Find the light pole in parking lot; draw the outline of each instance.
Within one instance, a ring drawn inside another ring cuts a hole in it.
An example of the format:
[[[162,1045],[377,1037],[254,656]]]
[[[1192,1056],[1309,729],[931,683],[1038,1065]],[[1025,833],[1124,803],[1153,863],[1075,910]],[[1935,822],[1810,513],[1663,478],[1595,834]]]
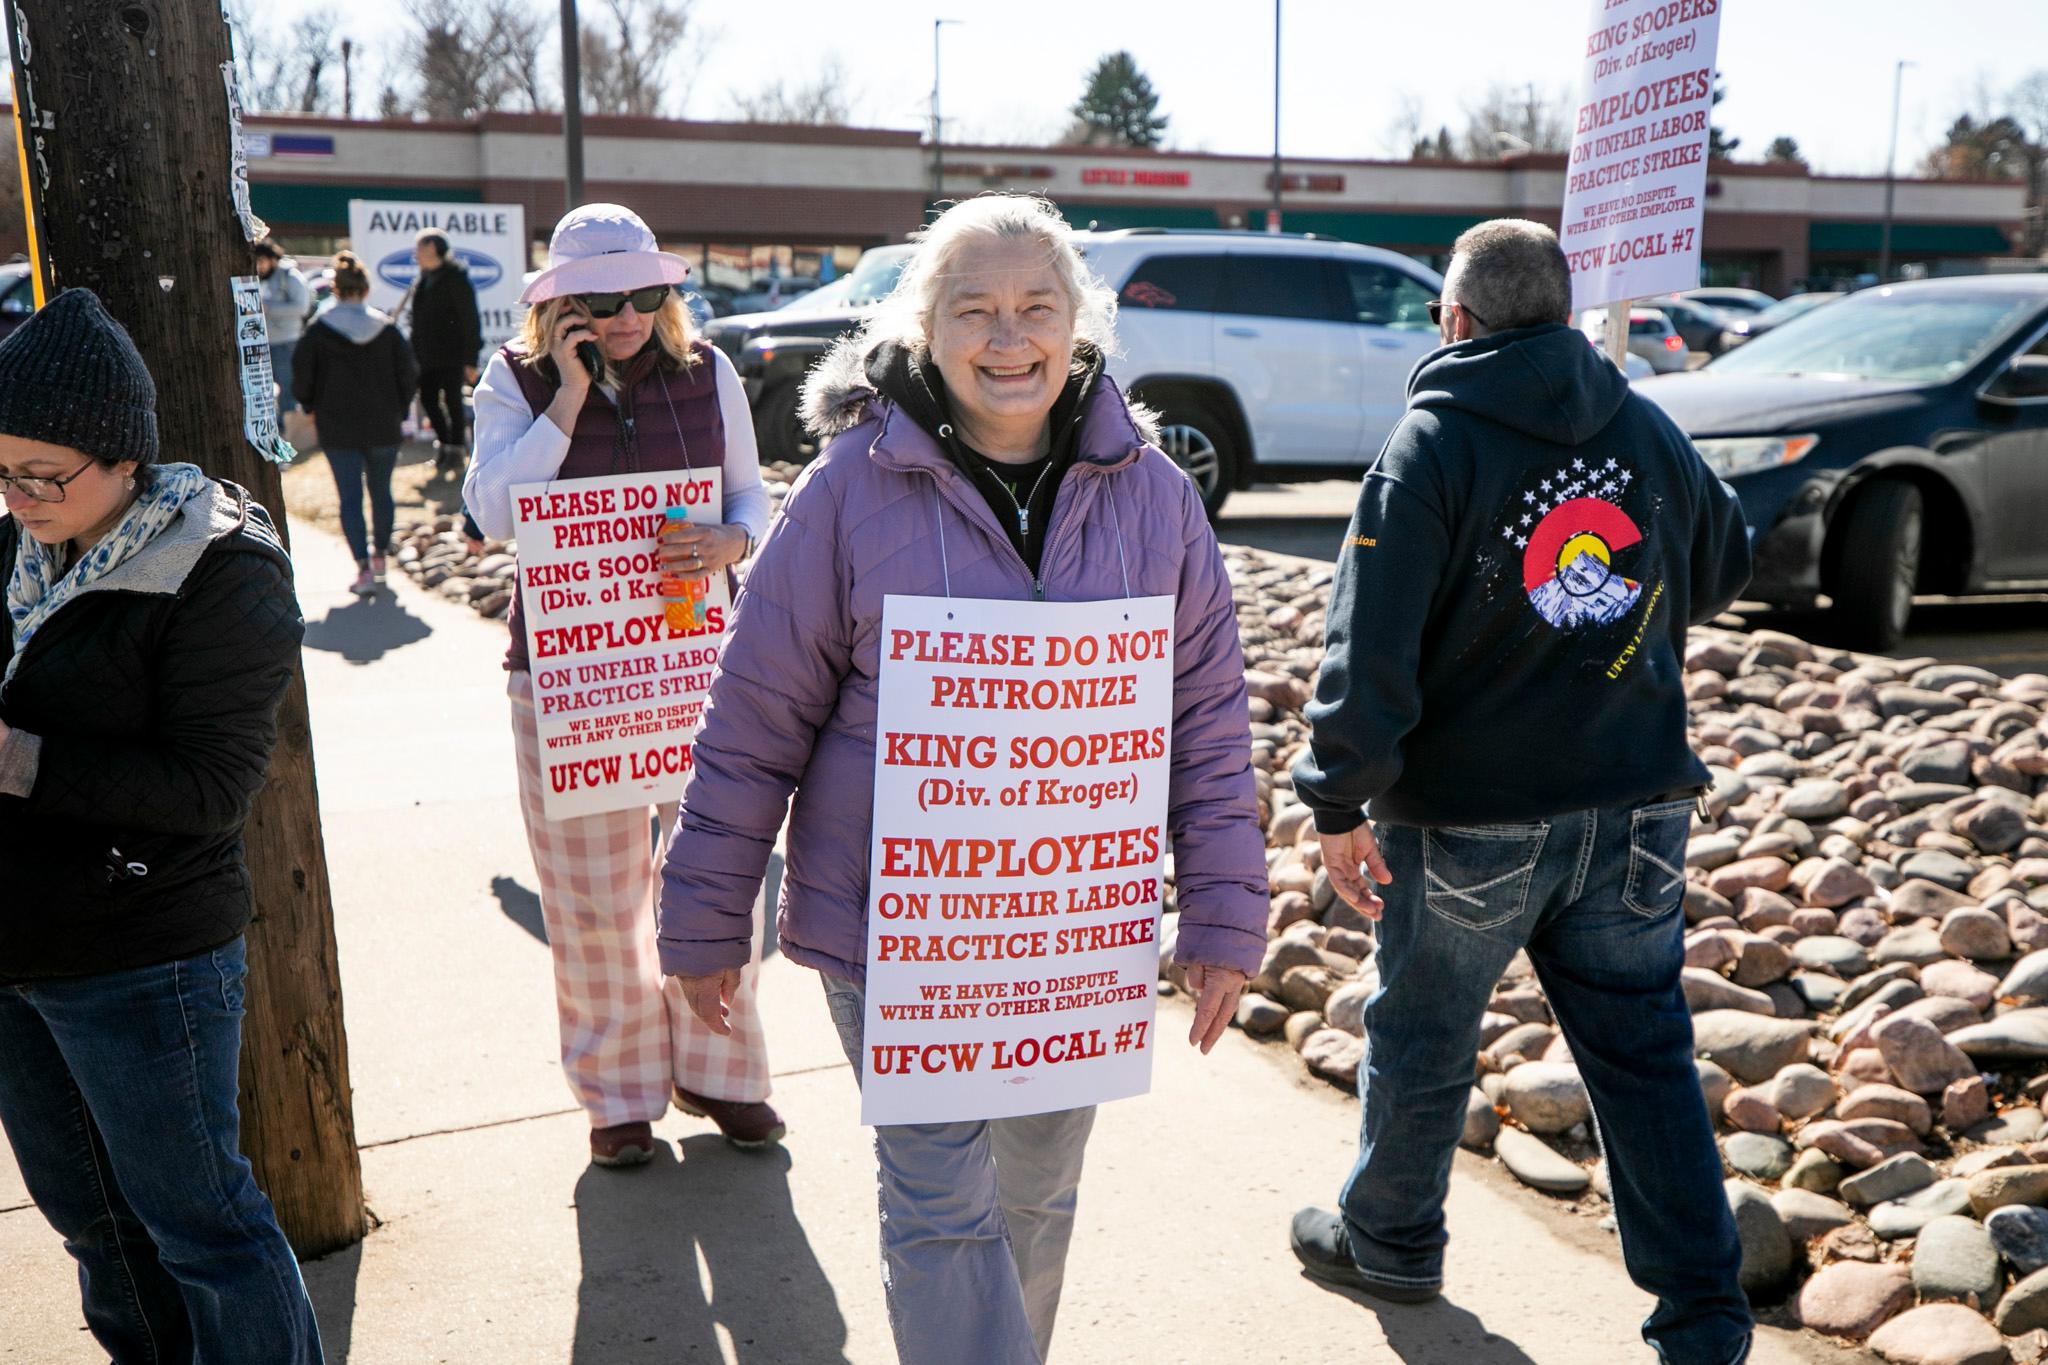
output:
[[[1884,205],[1881,227],[1878,281],[1881,285],[1889,277],[1890,271],[1895,182],[1894,171],[1900,111],[1900,94],[1904,68],[1914,63],[1902,59],[1896,62],[1890,138],[1886,163]]]
[[[931,98],[931,110],[933,153],[933,180],[932,199],[935,204],[943,197],[943,177],[944,173],[942,125],[940,107],[940,39],[943,26],[963,23],[958,19],[934,18],[933,25],[934,77]]]
[[[1282,180],[1280,138],[1281,114],[1281,0],[1274,0],[1274,75],[1272,201],[1268,216],[1267,231],[1274,233],[1280,232],[1282,227]]]
[[[560,15],[563,106],[563,127],[565,147],[565,212],[581,204],[584,196],[584,168],[580,89],[580,28],[575,0],[561,0]]]

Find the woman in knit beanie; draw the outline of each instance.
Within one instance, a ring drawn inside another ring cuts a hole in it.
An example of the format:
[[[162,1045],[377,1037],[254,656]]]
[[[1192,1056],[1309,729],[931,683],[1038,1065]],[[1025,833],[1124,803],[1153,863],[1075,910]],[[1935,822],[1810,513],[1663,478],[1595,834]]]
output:
[[[30,1195],[79,1263],[85,1324],[116,1362],[199,1359],[229,1365],[303,1365],[321,1360],[319,1337],[294,1257],[238,1146],[237,1079],[245,971],[242,933],[253,909],[241,833],[276,739],[275,711],[295,671],[302,630],[286,557],[264,508],[190,464],[159,462],[154,385],[130,338],[88,290],[67,290],[0,344],[0,566],[7,608],[0,621],[0,1117]]]

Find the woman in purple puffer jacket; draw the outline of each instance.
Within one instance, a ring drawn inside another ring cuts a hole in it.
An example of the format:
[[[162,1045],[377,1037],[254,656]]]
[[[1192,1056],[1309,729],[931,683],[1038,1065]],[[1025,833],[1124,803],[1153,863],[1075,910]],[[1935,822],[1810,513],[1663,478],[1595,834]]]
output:
[[[1230,584],[1196,489],[1152,441],[1149,415],[1129,405],[1102,368],[1113,343],[1114,297],[1087,269],[1058,213],[1040,198],[994,195],[963,201],[932,223],[891,298],[859,333],[840,342],[806,383],[805,417],[827,444],[790,494],[749,576],[711,695],[664,874],[658,950],[694,1011],[716,1032],[749,951],[753,908],[772,845],[795,794],[780,912],[780,945],[792,960],[818,969],[847,1055],[859,1069],[882,612],[887,594],[1081,602],[1131,595],[1176,598],[1168,824],[1180,914],[1178,957],[1198,998],[1191,1041],[1205,1052],[1222,1033],[1264,948],[1267,901],[1241,654]],[[907,1364],[1038,1365],[1051,1338],[1092,1108],[988,1121],[877,1128],[886,1293],[899,1356]]]

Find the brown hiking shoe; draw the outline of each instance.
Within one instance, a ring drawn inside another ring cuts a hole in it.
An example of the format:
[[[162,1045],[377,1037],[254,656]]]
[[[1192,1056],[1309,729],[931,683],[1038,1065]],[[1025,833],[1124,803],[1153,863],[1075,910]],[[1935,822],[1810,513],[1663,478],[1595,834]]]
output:
[[[676,1086],[673,1091],[674,1104],[686,1113],[712,1119],[732,1145],[747,1149],[758,1149],[779,1141],[786,1134],[786,1124],[767,1102],[741,1102],[720,1100],[697,1095]]]
[[[650,1161],[654,1153],[654,1142],[650,1124],[642,1121],[592,1129],[589,1137],[592,1164],[608,1168],[623,1168],[643,1165]]]

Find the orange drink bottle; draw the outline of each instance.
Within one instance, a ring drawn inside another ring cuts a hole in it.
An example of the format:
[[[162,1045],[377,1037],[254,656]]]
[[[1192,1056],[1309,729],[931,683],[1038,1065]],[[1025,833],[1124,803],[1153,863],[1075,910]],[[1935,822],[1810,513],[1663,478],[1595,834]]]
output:
[[[660,580],[658,591],[663,601],[665,621],[670,631],[679,633],[695,630],[701,625],[701,609],[696,602],[703,594],[703,583],[666,573]],[[666,524],[671,525],[688,523],[687,508],[673,507],[665,511]]]

